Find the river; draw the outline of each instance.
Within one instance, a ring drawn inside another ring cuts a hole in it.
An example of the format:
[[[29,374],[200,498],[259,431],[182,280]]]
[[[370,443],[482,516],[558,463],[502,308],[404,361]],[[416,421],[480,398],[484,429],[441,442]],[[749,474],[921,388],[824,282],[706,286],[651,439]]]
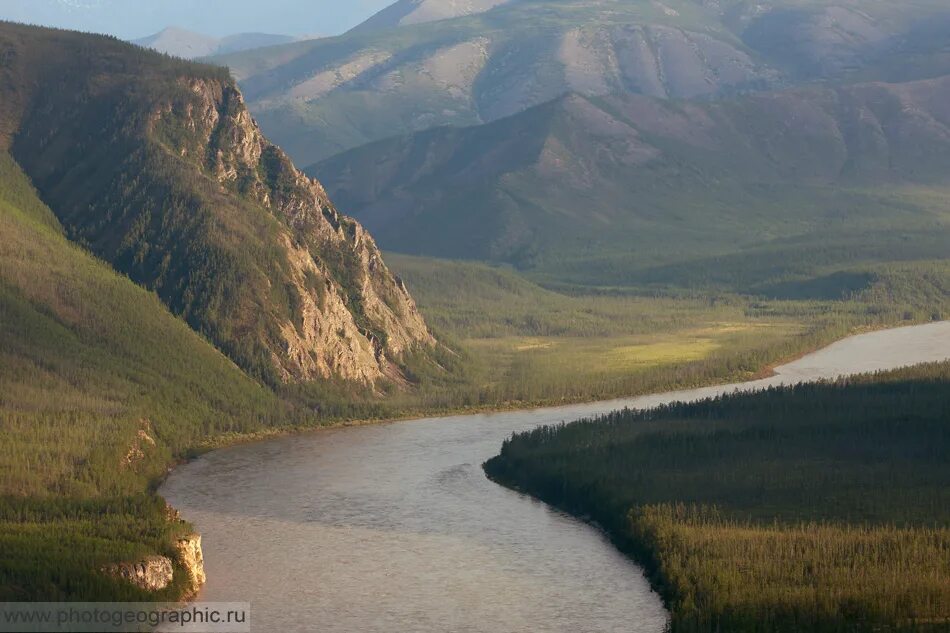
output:
[[[503,440],[514,432],[625,407],[647,407],[676,400],[692,400],[727,392],[808,381],[950,358],[950,321],[864,334],[849,338],[777,369],[775,376],[757,381],[597,403],[534,410],[423,419],[386,424],[331,429],[217,450],[175,470],[160,491],[202,534],[208,580],[200,601],[250,602],[253,631],[385,632],[464,631],[610,631],[660,633],[668,615],[638,567],[619,553],[598,530],[532,499],[489,482],[481,471],[481,462],[497,453]]]

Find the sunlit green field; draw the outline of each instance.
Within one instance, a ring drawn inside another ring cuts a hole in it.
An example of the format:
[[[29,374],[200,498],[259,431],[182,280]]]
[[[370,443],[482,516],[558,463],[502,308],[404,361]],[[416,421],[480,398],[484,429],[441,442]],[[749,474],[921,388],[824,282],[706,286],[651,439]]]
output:
[[[850,300],[769,300],[723,293],[607,293],[575,288],[571,294],[545,289],[511,270],[476,263],[454,262],[389,254],[386,260],[406,281],[428,321],[441,337],[466,354],[467,384],[453,387],[468,404],[539,403],[615,397],[756,377],[778,363],[862,329],[930,319],[933,301],[931,297],[902,299],[893,282]]]
[[[521,388],[529,392],[533,383],[559,385],[559,389],[578,379],[587,384],[594,380],[622,385],[626,380],[664,369],[669,370],[688,363],[695,364],[759,346],[769,347],[793,341],[807,330],[803,322],[766,320],[750,318],[744,322],[720,322],[701,327],[651,332],[588,337],[568,336],[512,336],[464,339],[461,343],[488,367],[495,369],[490,378],[492,387],[503,389],[516,374],[522,377]],[[747,373],[753,373],[753,367],[747,367]]]

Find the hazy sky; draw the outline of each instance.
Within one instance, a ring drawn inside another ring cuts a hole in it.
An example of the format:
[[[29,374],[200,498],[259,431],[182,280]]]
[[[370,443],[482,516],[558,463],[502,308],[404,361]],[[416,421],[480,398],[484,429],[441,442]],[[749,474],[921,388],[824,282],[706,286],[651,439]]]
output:
[[[216,36],[252,31],[294,35],[313,34],[331,35],[340,33],[359,23],[395,0],[0,0],[0,19],[19,21],[89,31],[109,33],[127,39],[143,37],[169,26],[177,26]]]

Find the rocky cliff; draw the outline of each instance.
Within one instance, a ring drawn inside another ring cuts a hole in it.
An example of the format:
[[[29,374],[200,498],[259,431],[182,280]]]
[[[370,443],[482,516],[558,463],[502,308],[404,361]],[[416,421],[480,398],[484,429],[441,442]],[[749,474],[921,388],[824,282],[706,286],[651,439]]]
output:
[[[171,60],[107,38],[96,38],[96,47],[60,31],[30,32],[31,46],[21,43],[26,28],[5,24],[0,31],[0,100],[4,105],[1,136],[71,236],[137,282],[153,290],[173,310],[249,372],[272,383],[338,378],[368,385],[382,380],[403,381],[399,364],[407,351],[430,347],[434,342],[407,289],[387,268],[373,240],[357,222],[337,212],[319,183],[300,173],[282,151],[264,138],[245,106],[241,93],[224,69]]]
[[[182,598],[190,598],[195,596],[206,581],[200,535],[195,533],[178,538],[175,542],[176,558],[175,562],[169,556],[151,555],[137,561],[109,565],[104,568],[103,572],[127,582],[141,589],[151,592],[161,591],[170,585],[175,578],[175,563],[177,562],[180,573],[184,572],[186,579],[182,586]]]
[[[287,291],[296,295],[291,316],[278,324],[277,335],[270,349],[273,362],[284,381],[339,377],[371,383],[384,376],[397,379],[399,370],[391,363],[413,347],[435,343],[405,286],[387,268],[372,237],[356,221],[337,212],[320,183],[302,174],[281,150],[266,140],[249,114],[241,94],[233,83],[203,79],[182,79],[185,89],[177,99],[160,104],[150,119],[149,136],[159,140],[168,153],[193,163],[195,169],[205,171],[226,191],[268,211],[283,224],[273,238],[282,252]],[[175,136],[183,125],[188,134]]]
[[[201,536],[197,534],[190,534],[177,540],[176,545],[178,556],[178,561],[187,575],[188,580],[186,593],[189,597],[195,595],[206,582],[203,554],[201,546]]]
[[[104,569],[106,573],[122,579],[146,591],[159,591],[166,588],[173,580],[174,574],[172,561],[168,557],[155,555],[135,562],[117,564],[109,566]]]

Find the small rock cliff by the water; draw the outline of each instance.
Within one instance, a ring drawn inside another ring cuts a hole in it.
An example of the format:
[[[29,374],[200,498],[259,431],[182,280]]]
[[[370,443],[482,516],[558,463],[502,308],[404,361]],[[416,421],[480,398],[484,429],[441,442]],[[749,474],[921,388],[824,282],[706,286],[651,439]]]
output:
[[[152,555],[133,562],[124,562],[106,566],[103,571],[108,574],[126,581],[137,587],[151,592],[160,591],[168,587],[174,581],[176,572],[185,574],[186,580],[183,584],[183,599],[195,596],[206,581],[200,534],[192,533],[179,538],[175,542],[176,555],[174,560],[168,556]]]
[[[178,554],[178,561],[187,574],[188,580],[187,591],[188,595],[195,595],[206,581],[203,554],[201,546],[201,535],[194,533],[178,539],[176,543],[176,547]]]
[[[109,574],[122,579],[142,589],[149,591],[156,591],[164,589],[172,582],[174,576],[172,560],[167,557],[154,555],[135,562],[121,563],[107,566],[104,571]]]

